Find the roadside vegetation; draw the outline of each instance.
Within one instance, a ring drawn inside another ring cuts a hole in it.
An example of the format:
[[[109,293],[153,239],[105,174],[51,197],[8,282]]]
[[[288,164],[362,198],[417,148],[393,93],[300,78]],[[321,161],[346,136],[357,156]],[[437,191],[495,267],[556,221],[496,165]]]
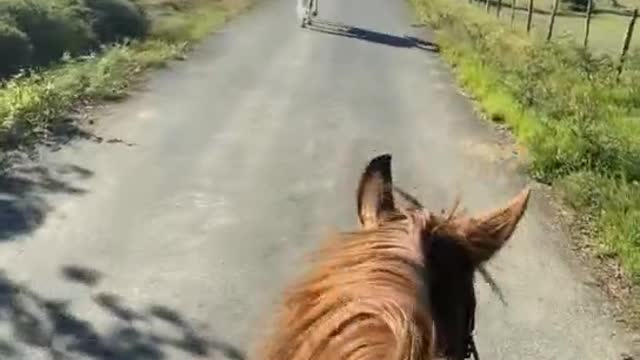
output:
[[[76,107],[95,101],[117,99],[126,95],[129,88],[147,69],[164,65],[168,60],[181,58],[190,47],[231,16],[247,7],[249,0],[0,0],[0,100],[0,146],[17,145],[36,138]]]
[[[599,256],[613,257],[619,261],[628,278],[640,286],[640,85],[640,51],[631,51],[619,81],[616,75],[617,59],[606,52],[588,52],[569,37],[558,37],[549,43],[496,19],[495,14],[488,15],[478,6],[463,0],[411,0],[420,19],[436,28],[437,39],[445,57],[455,68],[460,83],[476,100],[482,111],[492,120],[506,124],[525,148],[531,173],[536,179],[559,188],[569,204],[576,208],[593,227],[597,241],[596,251]],[[609,39],[621,44],[621,33]]]

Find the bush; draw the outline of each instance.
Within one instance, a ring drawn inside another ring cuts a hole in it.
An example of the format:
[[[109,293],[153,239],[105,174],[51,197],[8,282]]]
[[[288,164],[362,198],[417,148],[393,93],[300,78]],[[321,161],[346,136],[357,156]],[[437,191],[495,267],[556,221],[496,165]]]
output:
[[[12,25],[0,20],[0,55],[0,77],[15,73],[22,67],[27,65],[30,63],[33,50],[32,46],[27,35]]]
[[[90,47],[94,42],[93,33],[89,25],[78,13],[82,12],[82,8],[77,6],[63,6],[72,4],[68,1],[57,8],[55,2],[44,0],[11,0],[3,2],[0,6],[0,12],[9,16],[15,23],[17,27],[28,36],[33,47],[32,63],[36,65],[43,65],[55,60],[59,60],[65,52],[72,54],[77,54]]]
[[[18,68],[33,65],[42,66],[58,60],[66,53],[76,55],[97,49],[98,45],[115,42],[128,38],[139,38],[148,34],[149,22],[142,8],[129,0],[0,0],[0,52],[3,56],[0,60],[0,76],[15,72]]]
[[[86,4],[91,11],[93,29],[101,43],[107,43],[119,41],[125,38],[140,38],[147,34],[149,27],[149,22],[142,8],[128,0],[86,0]]]

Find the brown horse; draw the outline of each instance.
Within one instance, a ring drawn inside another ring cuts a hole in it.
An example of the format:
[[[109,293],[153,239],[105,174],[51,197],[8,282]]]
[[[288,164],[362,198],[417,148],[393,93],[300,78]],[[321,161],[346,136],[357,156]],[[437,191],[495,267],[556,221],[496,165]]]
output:
[[[362,174],[357,194],[357,205],[361,230],[337,235],[314,256],[314,267],[298,284],[287,291],[282,310],[278,314],[275,331],[254,358],[260,360],[425,360],[441,358],[455,360],[468,359],[475,312],[473,276],[476,269],[495,254],[512,235],[526,208],[530,189],[525,189],[506,206],[477,217],[459,215],[455,207],[447,215],[429,213],[413,197],[392,186],[391,155],[383,155],[373,159]]]

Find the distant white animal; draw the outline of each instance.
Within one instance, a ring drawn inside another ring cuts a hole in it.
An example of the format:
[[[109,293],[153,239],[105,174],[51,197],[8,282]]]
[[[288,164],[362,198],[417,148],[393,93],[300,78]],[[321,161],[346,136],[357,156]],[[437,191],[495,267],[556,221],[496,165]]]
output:
[[[318,0],[297,0],[296,9],[297,17],[302,26],[304,27],[306,23],[310,23],[310,18],[317,16],[318,12]],[[312,12],[310,14],[309,12],[311,8]],[[311,4],[308,2],[312,2]]]
[[[305,3],[305,0],[295,0],[297,1],[296,8],[297,17],[300,22],[302,22],[307,16],[308,9]]]

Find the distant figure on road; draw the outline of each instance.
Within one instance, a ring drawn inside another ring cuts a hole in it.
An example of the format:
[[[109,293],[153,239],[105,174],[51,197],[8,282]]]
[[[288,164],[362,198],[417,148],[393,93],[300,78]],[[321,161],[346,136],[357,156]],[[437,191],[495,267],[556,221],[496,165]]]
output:
[[[318,0],[297,0],[297,4],[296,9],[298,19],[304,28],[306,22],[310,22],[310,18],[318,16]],[[308,12],[312,9],[311,13]],[[311,4],[308,2],[312,2]]]

